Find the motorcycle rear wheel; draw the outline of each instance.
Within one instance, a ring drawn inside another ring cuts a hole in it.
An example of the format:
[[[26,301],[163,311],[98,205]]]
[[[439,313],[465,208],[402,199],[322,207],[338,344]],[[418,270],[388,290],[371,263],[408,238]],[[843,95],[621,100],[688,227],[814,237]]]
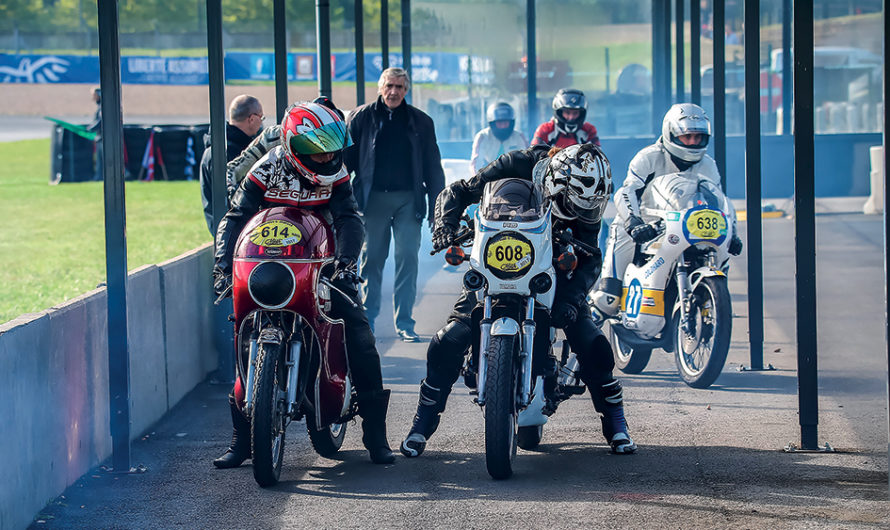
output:
[[[486,466],[491,477],[497,480],[509,478],[513,474],[512,463],[517,451],[518,431],[518,413],[516,405],[517,372],[514,365],[515,336],[493,336],[490,340],[488,352],[488,367],[485,384],[485,401],[484,412],[485,434]]]
[[[542,440],[543,434],[543,425],[534,425],[530,426],[521,426],[518,428],[517,439],[517,443],[518,447],[527,450],[531,450],[537,447]]]
[[[675,360],[681,377],[689,387],[702,389],[707,388],[718,378],[722,371],[728,354],[732,324],[732,312],[730,295],[725,277],[705,277],[695,290],[696,303],[692,317],[695,332],[687,335],[682,329],[677,315],[675,319],[676,334],[674,338]]]
[[[316,453],[323,457],[329,458],[338,452],[343,443],[347,429],[347,423],[332,424],[319,430],[316,428],[314,412],[306,415],[306,425],[310,441]]]
[[[253,409],[251,428],[253,474],[256,481],[261,487],[270,487],[279,481],[285,447],[286,391],[282,387],[285,383],[284,370],[280,344],[260,344],[257,353],[256,381],[254,386]]]
[[[626,374],[637,374],[642,373],[650,360],[652,348],[635,348],[620,340],[616,332],[612,328],[613,324],[609,322],[609,336],[613,351],[616,366]]]

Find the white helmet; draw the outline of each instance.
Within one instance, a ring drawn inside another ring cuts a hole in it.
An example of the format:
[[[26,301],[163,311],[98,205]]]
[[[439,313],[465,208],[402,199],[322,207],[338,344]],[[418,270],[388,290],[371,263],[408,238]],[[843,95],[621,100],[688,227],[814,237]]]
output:
[[[699,162],[705,154],[711,133],[710,122],[705,112],[700,106],[689,103],[680,103],[672,106],[665,115],[662,128],[662,142],[666,150],[675,157],[687,162],[694,163]],[[677,138],[683,134],[702,134],[700,142],[694,145],[685,145]]]
[[[613,191],[611,172],[609,161],[599,147],[591,143],[571,145],[561,150],[549,159],[543,159],[537,164],[534,172],[536,181],[540,182],[546,198],[550,200],[553,207],[554,215],[565,220],[579,220],[586,223],[594,223],[599,222]]]

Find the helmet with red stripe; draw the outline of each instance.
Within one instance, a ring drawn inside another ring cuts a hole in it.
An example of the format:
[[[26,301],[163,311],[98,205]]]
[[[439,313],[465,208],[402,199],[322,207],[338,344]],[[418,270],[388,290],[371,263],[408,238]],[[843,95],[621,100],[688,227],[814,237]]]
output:
[[[282,145],[287,159],[302,175],[316,184],[326,186],[332,184],[344,175],[342,150],[352,144],[344,122],[336,112],[319,103],[296,103],[287,109],[281,128]]]

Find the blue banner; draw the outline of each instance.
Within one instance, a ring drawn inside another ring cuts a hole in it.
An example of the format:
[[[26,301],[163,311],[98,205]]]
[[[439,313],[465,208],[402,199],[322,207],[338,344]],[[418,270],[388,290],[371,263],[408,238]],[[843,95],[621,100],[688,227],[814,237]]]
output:
[[[22,55],[0,54],[0,83],[86,83],[97,84],[99,80],[99,62],[97,56],[53,55]],[[489,85],[494,80],[494,66],[491,58],[447,52],[429,52],[412,54],[412,83],[420,83]],[[122,56],[121,61],[121,80],[123,84],[206,85],[209,81],[207,57]],[[229,52],[224,56],[225,80],[248,80],[263,81],[274,80],[274,54],[270,52]],[[289,53],[287,57],[288,81],[312,81],[317,79],[316,55],[309,53]],[[331,54],[333,81],[355,82],[356,78],[354,52],[339,52]],[[365,53],[365,81],[375,81],[380,77],[382,61],[380,53]],[[390,54],[390,66],[402,67],[402,54]]]

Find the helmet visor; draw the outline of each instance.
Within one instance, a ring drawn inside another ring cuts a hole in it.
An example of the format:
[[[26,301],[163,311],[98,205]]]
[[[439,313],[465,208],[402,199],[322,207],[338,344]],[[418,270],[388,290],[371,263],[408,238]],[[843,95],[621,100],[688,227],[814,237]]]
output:
[[[601,220],[607,206],[609,200],[608,196],[598,196],[590,198],[586,198],[572,194],[568,194],[563,197],[562,205],[567,214],[574,216],[586,223],[596,223]]]
[[[298,155],[307,155],[333,152],[341,150],[352,145],[351,139],[346,129],[345,123],[341,121],[335,121],[297,135],[292,135],[289,139],[289,147],[292,152]]]

